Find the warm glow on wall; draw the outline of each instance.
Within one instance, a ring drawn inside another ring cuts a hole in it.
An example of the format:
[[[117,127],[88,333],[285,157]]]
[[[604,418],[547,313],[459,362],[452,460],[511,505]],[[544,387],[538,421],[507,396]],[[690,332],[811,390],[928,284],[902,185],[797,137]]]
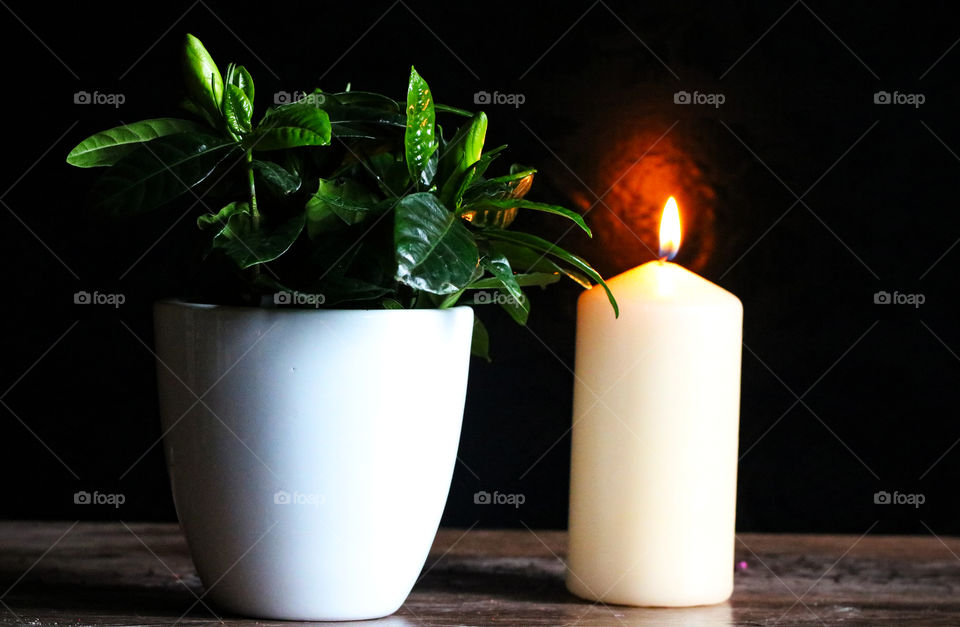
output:
[[[671,129],[672,121],[633,117],[629,122],[618,125],[611,119],[611,133],[592,139],[595,143],[581,144],[577,159],[572,166],[601,200],[573,184],[568,193],[583,211],[589,211],[587,218],[595,235],[593,242],[585,242],[583,246],[604,276],[610,276],[659,257],[659,228],[665,200],[671,196],[682,209],[684,247],[678,258],[681,264],[694,271],[702,270],[714,249],[715,193],[700,164],[706,162],[706,156],[698,153],[696,143],[688,144],[679,127]]]

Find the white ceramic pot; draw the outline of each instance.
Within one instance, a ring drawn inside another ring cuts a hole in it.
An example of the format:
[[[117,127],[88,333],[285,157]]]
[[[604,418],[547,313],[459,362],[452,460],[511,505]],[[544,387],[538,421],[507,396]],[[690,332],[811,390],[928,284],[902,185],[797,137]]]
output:
[[[155,304],[158,381],[164,444],[177,512],[207,596],[223,609],[248,616],[294,620],[358,620],[390,615],[402,605],[419,575],[439,524],[453,473],[465,399],[473,317],[468,306],[442,310],[285,310],[213,306],[168,301]]]

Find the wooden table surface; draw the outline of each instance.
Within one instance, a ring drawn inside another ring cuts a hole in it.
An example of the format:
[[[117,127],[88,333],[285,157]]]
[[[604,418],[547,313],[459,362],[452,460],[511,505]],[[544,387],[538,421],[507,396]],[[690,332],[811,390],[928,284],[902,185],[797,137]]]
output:
[[[661,625],[960,625],[960,539],[936,537],[742,534],[737,541],[737,559],[746,563],[737,569],[735,594],[730,602],[721,605],[686,609],[644,609],[588,603],[567,593],[563,585],[565,532],[520,530],[502,531],[445,529],[440,532],[422,576],[404,607],[390,619],[349,624],[382,625]],[[292,625],[296,623],[245,620],[205,608],[197,599],[204,593],[179,529],[175,524],[39,522],[0,522],[0,625],[156,625],[180,623],[187,625]]]

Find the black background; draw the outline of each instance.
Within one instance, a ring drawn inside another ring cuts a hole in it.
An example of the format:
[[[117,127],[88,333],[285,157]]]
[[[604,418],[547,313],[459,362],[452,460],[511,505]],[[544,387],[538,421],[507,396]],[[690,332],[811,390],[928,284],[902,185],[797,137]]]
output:
[[[0,240],[3,262],[3,357],[0,378],[0,517],[174,519],[159,437],[151,344],[150,302],[176,292],[185,263],[178,237],[196,227],[178,211],[161,212],[136,223],[101,224],[83,217],[93,173],[68,168],[63,157],[83,137],[119,123],[178,113],[180,40],[186,31],[199,35],[222,67],[230,60],[245,64],[256,78],[260,113],[279,90],[355,88],[403,96],[410,64],[415,64],[441,102],[473,109],[476,91],[524,95],[522,106],[489,104],[488,146],[509,143],[511,160],[540,167],[531,197],[587,210],[597,238],[589,242],[549,218],[521,217],[592,260],[607,277],[651,258],[657,217],[667,196],[677,195],[687,231],[678,261],[741,297],[745,310],[738,528],[744,531],[863,532],[879,520],[873,532],[960,533],[955,485],[960,459],[956,390],[960,368],[955,272],[960,258],[957,194],[960,136],[956,114],[960,31],[946,3],[666,2],[523,5],[519,3],[262,3],[256,7],[201,1],[193,3],[72,3],[54,10],[42,3],[12,3],[0,10],[4,54]],[[534,293],[530,327],[517,327],[497,308],[480,309],[493,337],[493,364],[473,360],[458,468],[443,522],[450,525],[565,527],[566,517],[576,285]],[[74,506],[71,494],[80,489],[124,492],[128,501],[121,510]],[[73,305],[76,290],[124,293],[127,302],[118,309]],[[525,494],[522,508],[473,504],[476,490]],[[873,504],[877,490],[924,494],[922,507]],[[924,294],[923,306],[875,305],[877,291]],[[125,95],[122,107],[73,103],[77,91]],[[674,104],[679,90],[724,95],[722,106]],[[922,106],[874,104],[879,90],[925,96]]]

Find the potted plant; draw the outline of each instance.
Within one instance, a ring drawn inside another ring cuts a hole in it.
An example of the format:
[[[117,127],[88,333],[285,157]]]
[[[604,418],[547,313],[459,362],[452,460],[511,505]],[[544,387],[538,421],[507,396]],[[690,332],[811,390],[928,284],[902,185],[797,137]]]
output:
[[[161,416],[165,451],[177,512],[205,590],[219,606],[238,613],[272,619],[355,620],[389,615],[403,604],[427,556],[449,491],[461,426],[470,351],[487,356],[487,335],[469,307],[457,306],[465,295],[483,290],[513,318],[524,325],[531,308],[522,288],[546,285],[566,276],[586,287],[604,282],[588,263],[539,236],[508,229],[519,210],[544,211],[569,219],[590,233],[581,216],[565,208],[526,200],[536,170],[515,165],[498,177],[486,173],[505,146],[484,151],[487,116],[437,104],[425,80],[411,69],[405,102],[370,92],[317,90],[270,109],[254,123],[254,81],[244,66],[229,64],[223,75],[199,40],[187,34],[183,57],[187,109],[194,119],[155,118],[103,131],[83,140],[66,158],[74,166],[107,168],[93,186],[93,204],[103,215],[128,216],[157,209],[184,195],[198,207],[196,221],[205,251],[183,300],[158,301],[154,311]],[[444,135],[436,120],[437,113],[463,123]]]

